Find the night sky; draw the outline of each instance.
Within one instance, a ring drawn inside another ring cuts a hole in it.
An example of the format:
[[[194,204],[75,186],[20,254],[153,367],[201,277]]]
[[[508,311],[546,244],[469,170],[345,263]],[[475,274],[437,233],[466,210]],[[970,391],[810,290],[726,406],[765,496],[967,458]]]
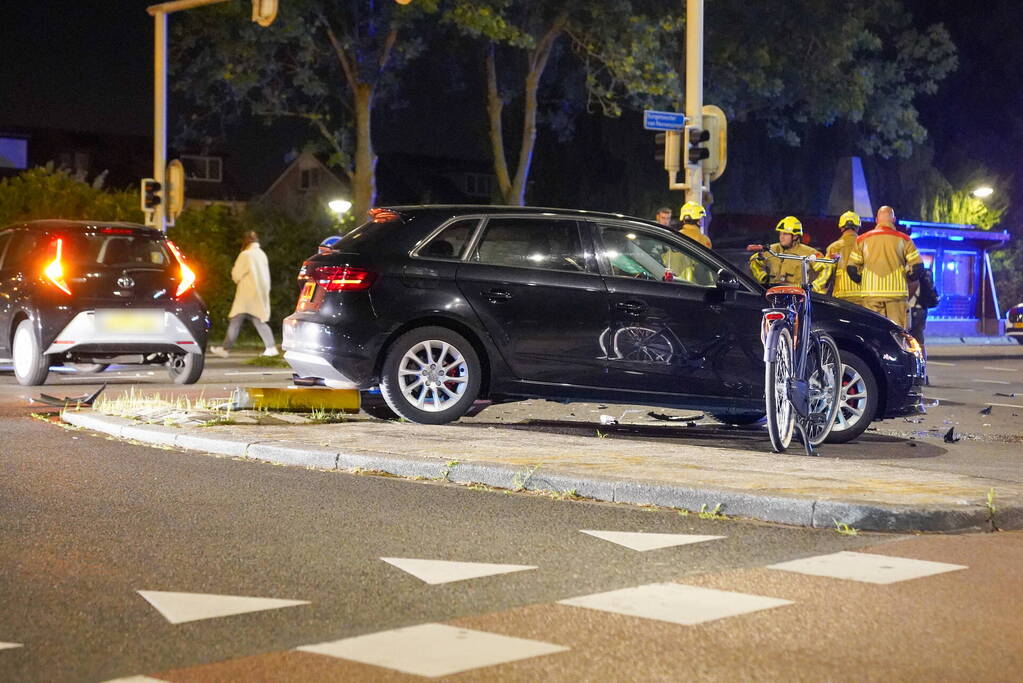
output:
[[[146,135],[151,131],[152,81],[152,18],[144,11],[152,0],[15,0],[0,3],[0,126],[36,126]],[[1012,174],[1023,155],[1023,15],[1023,3],[1013,0],[967,3],[956,0],[906,0],[921,22],[944,21],[961,53],[961,69],[944,83],[939,94],[919,102],[936,148],[936,162],[946,174],[970,160],[983,161],[1004,175]]]

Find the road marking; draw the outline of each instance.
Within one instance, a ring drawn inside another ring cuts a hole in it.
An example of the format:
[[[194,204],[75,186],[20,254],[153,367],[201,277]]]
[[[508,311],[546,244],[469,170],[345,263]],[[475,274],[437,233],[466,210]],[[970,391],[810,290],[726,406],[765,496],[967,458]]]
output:
[[[804,574],[878,584],[889,584],[968,568],[967,566],[864,553],[843,551],[836,553],[800,559],[768,566],[768,568]]]
[[[340,658],[426,677],[440,677],[489,666],[567,651],[571,648],[550,643],[461,628],[435,623],[419,625],[296,648],[300,651]]]
[[[293,375],[293,370],[273,370],[271,371],[240,371],[224,372],[223,374],[228,376],[251,375]]]
[[[137,592],[164,616],[172,625],[193,621],[306,604],[311,604],[307,601],[196,593],[187,593],[137,590]]]
[[[943,362],[927,360],[926,363],[927,365],[950,366],[954,366],[957,364],[955,363]]]
[[[989,383],[994,384],[1007,385],[1012,384],[1012,382],[999,380],[972,379],[971,381],[981,383]]]
[[[641,552],[725,538],[720,536],[636,532],[581,530],[581,532],[630,549]]]
[[[381,560],[429,584],[433,585],[527,570],[538,569],[534,566],[497,564],[406,558],[392,558],[382,557]]]
[[[1000,403],[986,403],[985,405],[995,406],[1000,407],[1005,407],[1023,409],[1023,405],[1008,404]]]
[[[794,603],[786,600],[672,583],[657,583],[557,601],[561,604],[685,625],[694,625],[706,622],[782,606]]]
[[[1014,368],[997,367],[991,366],[984,366],[983,369],[996,371],[1013,372],[1017,369]]]
[[[16,648],[23,647],[23,644],[17,643],[0,642],[0,650]]]
[[[103,683],[167,683],[161,679],[158,679],[143,675],[136,675],[132,676],[108,680]]]

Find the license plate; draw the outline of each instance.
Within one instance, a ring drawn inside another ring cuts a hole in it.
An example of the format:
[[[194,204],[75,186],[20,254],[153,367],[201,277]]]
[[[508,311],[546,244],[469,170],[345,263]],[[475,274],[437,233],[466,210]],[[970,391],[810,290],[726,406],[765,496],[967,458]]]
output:
[[[164,311],[98,311],[95,316],[97,332],[105,333],[144,334],[157,334],[165,332]]]
[[[300,298],[300,302],[307,302],[312,300],[315,293],[316,287],[316,281],[307,281],[303,287]]]
[[[1023,322],[1008,322],[1006,326],[1008,330],[1009,329],[1023,328]]]

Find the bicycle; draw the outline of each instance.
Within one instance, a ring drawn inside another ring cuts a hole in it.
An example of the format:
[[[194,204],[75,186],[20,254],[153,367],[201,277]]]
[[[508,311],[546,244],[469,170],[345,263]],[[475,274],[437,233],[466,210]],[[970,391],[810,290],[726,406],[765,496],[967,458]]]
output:
[[[809,263],[835,263],[838,259],[780,254],[760,245],[749,245],[748,251],[766,252],[780,259],[801,260],[802,286],[775,286],[768,289],[765,295],[771,307],[763,309],[761,338],[764,345],[766,410],[768,430],[774,452],[784,452],[789,446],[794,430],[798,429],[807,455],[818,455],[814,448],[825,440],[834,424],[839,406],[839,396],[843,368],[838,348],[833,339],[823,331],[813,329]]]

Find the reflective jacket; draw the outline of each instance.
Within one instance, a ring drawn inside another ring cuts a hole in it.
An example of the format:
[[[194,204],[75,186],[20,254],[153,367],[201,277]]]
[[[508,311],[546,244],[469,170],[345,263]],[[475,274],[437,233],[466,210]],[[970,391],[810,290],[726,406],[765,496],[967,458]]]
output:
[[[826,250],[827,258],[839,258],[838,262],[833,266],[835,275],[834,279],[832,295],[837,298],[853,301],[857,301],[862,298],[860,285],[855,282],[848,276],[847,269],[850,255],[856,246],[856,232],[847,229],[839,239],[829,245]]]
[[[766,286],[782,285],[801,285],[802,265],[800,261],[788,259],[780,259],[764,252],[751,255],[749,263],[752,276]],[[817,263],[809,265],[809,276],[812,282],[813,292],[824,293],[832,273],[832,264]],[[812,247],[799,242],[787,249],[783,249],[778,242],[769,247],[774,252],[799,256],[822,255]]]
[[[679,232],[685,236],[690,238],[708,248],[712,248],[712,243],[709,237],[701,232],[697,225],[689,223],[683,224]]]
[[[907,274],[916,264],[922,263],[918,250],[909,236],[887,226],[880,226],[857,237],[856,247],[850,254],[849,263],[861,272],[860,292],[863,297],[896,299],[908,297]]]

